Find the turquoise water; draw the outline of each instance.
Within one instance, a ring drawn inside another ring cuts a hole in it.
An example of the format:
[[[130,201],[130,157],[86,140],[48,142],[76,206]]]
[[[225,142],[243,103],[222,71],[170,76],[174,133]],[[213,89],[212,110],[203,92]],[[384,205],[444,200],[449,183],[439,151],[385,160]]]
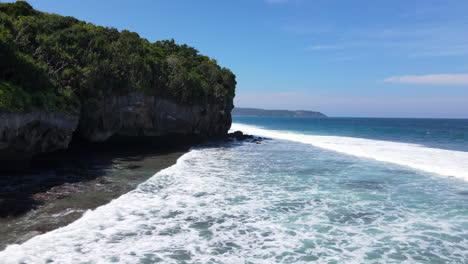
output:
[[[12,245],[0,254],[0,259],[7,263],[160,263],[438,263],[468,263],[468,183],[464,177],[466,150],[466,131],[462,124],[452,129],[435,125],[429,130],[427,125],[406,128],[413,134],[424,129],[434,136],[422,136],[412,142],[412,135],[399,135],[390,129],[376,137],[370,136],[378,132],[359,133],[384,129],[382,123],[371,129],[349,127],[342,131],[337,128],[350,126],[337,121],[328,129],[322,120],[311,120],[322,125],[301,124],[298,119],[247,118],[235,120],[234,128],[269,137],[261,143],[237,142],[211,145],[195,148],[178,160],[177,164],[157,174],[134,190],[95,210],[87,212],[82,218],[66,227],[36,237],[21,245]],[[437,129],[444,135],[454,134],[453,140],[432,134]],[[405,160],[391,156],[399,153],[404,157],[413,157],[406,165]],[[414,168],[419,163],[435,165],[421,168]],[[452,164],[450,159],[461,159]],[[433,172],[435,170],[456,176]]]

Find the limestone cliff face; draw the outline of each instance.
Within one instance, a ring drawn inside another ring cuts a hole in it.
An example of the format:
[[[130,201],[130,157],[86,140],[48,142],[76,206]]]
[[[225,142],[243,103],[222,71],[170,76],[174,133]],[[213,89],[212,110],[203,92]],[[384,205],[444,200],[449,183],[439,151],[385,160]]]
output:
[[[7,162],[29,158],[34,155],[41,153],[49,152],[61,149],[67,148],[72,139],[72,134],[78,126],[79,115],[72,116],[56,113],[47,113],[39,111],[35,112],[21,114],[19,113],[0,113],[0,160]]]
[[[124,96],[113,96],[104,101],[97,104],[83,104],[78,132],[82,137],[92,142],[101,142],[106,140],[112,136],[145,137],[165,136],[174,134],[191,136],[204,138],[225,135],[231,126],[231,111],[233,107],[232,98],[226,97],[218,97],[215,102],[207,104],[190,106],[177,104],[169,100],[143,94],[144,93],[135,92]]]
[[[24,0],[13,3],[0,3],[0,118],[0,162],[25,159],[34,155],[67,148],[69,144],[92,149],[95,144],[81,144],[83,139],[90,142],[107,142],[116,147],[132,146],[136,143],[180,142],[190,143],[194,139],[225,135],[230,126],[236,83],[236,77],[230,70],[219,65],[216,60],[201,54],[196,49],[185,44],[177,44],[174,39],[151,42],[134,32],[98,26],[73,18],[37,11]],[[57,113],[72,113],[67,116]]]
[[[123,96],[112,96],[96,104],[81,104],[81,114],[74,116],[41,112],[21,113],[0,113],[0,162],[7,163],[11,161],[26,159],[38,154],[67,148],[72,140],[73,136],[78,136],[90,142],[103,142],[113,136],[122,136],[143,138],[176,135],[180,135],[198,138],[205,138],[225,136],[231,125],[231,111],[233,107],[233,97],[218,97],[208,104],[191,106],[178,104],[169,100],[136,92]]]

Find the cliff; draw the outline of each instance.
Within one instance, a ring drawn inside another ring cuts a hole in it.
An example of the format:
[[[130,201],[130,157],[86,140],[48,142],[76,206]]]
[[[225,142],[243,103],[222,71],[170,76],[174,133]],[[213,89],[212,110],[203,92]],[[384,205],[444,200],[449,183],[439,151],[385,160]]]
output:
[[[298,110],[293,111],[287,110],[268,110],[252,108],[239,108],[235,107],[232,112],[232,115],[237,116],[260,116],[283,117],[328,117],[322,113],[314,111]]]
[[[160,137],[176,135],[195,138],[219,137],[227,134],[231,124],[231,114],[236,83],[234,74],[229,70],[219,66],[215,60],[200,54],[192,47],[176,44],[174,40],[159,41],[152,43],[132,32],[97,26],[73,18],[39,12],[25,2],[19,1],[15,3],[0,3],[0,163],[13,164],[17,161],[26,160],[35,155],[66,148],[76,139],[92,142],[103,142],[113,137],[144,138]]]
[[[109,98],[98,104],[84,105],[79,123],[78,132],[80,136],[91,142],[98,142],[108,140],[111,136],[132,137],[154,137],[172,135],[190,135],[199,138],[216,137],[225,135],[231,126],[231,110],[233,106],[231,97],[220,97],[217,102],[209,103],[202,105],[184,105],[176,103],[173,101],[155,96],[148,96],[140,92],[135,92],[122,96],[114,96]]]

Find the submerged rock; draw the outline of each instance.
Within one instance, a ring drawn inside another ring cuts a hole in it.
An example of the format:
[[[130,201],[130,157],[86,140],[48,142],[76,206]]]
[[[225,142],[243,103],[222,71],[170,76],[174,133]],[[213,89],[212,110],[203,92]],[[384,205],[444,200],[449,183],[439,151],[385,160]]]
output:
[[[55,200],[67,198],[80,191],[80,184],[66,183],[65,184],[57,186],[54,187],[47,191],[48,192],[38,193],[32,195],[32,198],[37,201],[42,201]]]
[[[257,138],[256,138],[251,141],[252,143],[259,144],[261,143],[262,139],[261,137]]]

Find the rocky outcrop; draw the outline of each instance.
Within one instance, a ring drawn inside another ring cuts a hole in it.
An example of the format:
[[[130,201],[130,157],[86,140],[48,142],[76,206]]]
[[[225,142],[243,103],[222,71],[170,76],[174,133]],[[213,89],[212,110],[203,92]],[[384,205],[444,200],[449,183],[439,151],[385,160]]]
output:
[[[170,135],[183,135],[203,138],[221,136],[226,134],[231,125],[231,111],[233,107],[232,98],[226,97],[218,97],[216,102],[212,102],[204,105],[198,105],[190,106],[177,104],[169,100],[143,94],[144,93],[135,92],[124,96],[113,96],[104,101],[97,104],[84,104],[82,110],[78,132],[80,136],[91,142],[101,142],[106,140],[113,136],[140,137],[156,137]]]
[[[67,148],[72,140],[72,148],[90,148],[94,150],[105,145],[119,148],[127,146],[136,148],[136,144],[161,146],[160,142],[190,143],[201,138],[225,136],[230,126],[236,83],[236,77],[229,69],[222,67],[213,59],[200,53],[194,48],[184,44],[180,45],[173,40],[150,42],[134,32],[98,26],[74,18],[40,12],[23,0],[15,3],[0,3],[2,25],[0,39],[0,162],[10,159],[22,160],[37,154]],[[71,117],[53,113],[76,113]],[[109,144],[85,144],[89,142],[105,142]],[[56,50],[49,47],[61,47]]]
[[[10,164],[14,161],[26,160],[37,154],[50,152],[68,147],[73,137],[79,137],[89,142],[103,142],[114,136],[135,138],[158,137],[177,135],[187,136],[195,138],[205,138],[225,136],[231,125],[231,111],[233,107],[233,101],[231,97],[219,97],[212,102],[202,105],[181,105],[169,100],[148,95],[138,92],[134,92],[124,96],[112,96],[95,104],[90,104],[83,103],[80,115],[71,116],[62,114],[53,114],[42,112],[36,112],[21,114],[4,113],[0,114],[0,162]]]
[[[253,137],[254,136],[245,134],[241,131],[236,131],[231,133],[230,134],[229,132],[228,137],[233,138],[239,141],[245,140],[248,139],[253,139]]]
[[[255,137],[252,135],[245,134],[241,131],[234,131],[236,132],[228,133],[228,140],[233,141],[233,140],[240,141],[246,141],[246,140],[252,143],[260,144],[265,138],[259,137]]]
[[[79,119],[78,115],[68,115],[56,113],[47,113],[40,111],[28,113],[0,113],[0,160],[3,168],[8,167],[18,161],[27,159],[36,154],[54,151],[60,149],[67,148],[72,139],[72,133],[77,128]]]

